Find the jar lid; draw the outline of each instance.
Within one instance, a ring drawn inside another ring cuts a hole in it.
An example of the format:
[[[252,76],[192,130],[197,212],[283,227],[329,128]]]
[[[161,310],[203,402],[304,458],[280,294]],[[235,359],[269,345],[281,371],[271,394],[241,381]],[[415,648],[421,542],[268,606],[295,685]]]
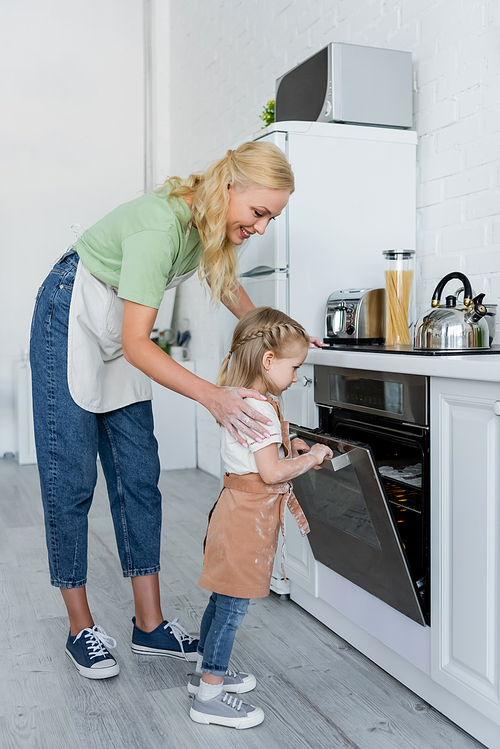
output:
[[[399,258],[408,259],[415,255],[415,251],[406,249],[393,249],[391,250],[387,250],[383,251],[383,254],[386,258],[391,259]]]

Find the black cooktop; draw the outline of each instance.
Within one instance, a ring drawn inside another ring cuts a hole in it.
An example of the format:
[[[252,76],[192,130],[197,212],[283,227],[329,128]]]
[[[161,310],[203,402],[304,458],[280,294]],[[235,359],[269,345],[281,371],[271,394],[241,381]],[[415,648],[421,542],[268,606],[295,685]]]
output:
[[[466,349],[460,350],[454,349],[438,350],[434,349],[424,350],[415,350],[411,344],[387,346],[384,344],[343,344],[336,343],[327,345],[321,348],[326,351],[347,351],[394,354],[434,356],[439,356],[491,354],[500,354],[500,345],[494,345],[487,349]]]

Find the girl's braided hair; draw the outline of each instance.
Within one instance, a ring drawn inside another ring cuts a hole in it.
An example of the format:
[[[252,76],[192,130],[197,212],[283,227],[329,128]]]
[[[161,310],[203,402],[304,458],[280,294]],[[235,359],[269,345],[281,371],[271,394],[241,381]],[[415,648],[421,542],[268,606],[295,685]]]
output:
[[[270,350],[278,359],[293,355],[295,349],[309,346],[310,337],[301,325],[281,311],[268,307],[260,307],[249,311],[240,319],[235,328],[230,350],[223,362],[217,378],[217,384],[223,386],[231,386],[251,388],[258,377],[262,377],[268,389],[272,394],[279,395],[264,369],[262,361],[265,353]]]

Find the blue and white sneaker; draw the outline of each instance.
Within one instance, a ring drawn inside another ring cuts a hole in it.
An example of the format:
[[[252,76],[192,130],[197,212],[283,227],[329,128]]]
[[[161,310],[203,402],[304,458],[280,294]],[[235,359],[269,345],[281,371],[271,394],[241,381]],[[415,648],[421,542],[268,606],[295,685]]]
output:
[[[65,652],[82,676],[92,679],[103,679],[115,676],[119,673],[119,665],[107,650],[116,648],[116,641],[105,633],[102,627],[96,625],[91,628],[85,628],[74,637],[70,632],[67,642]]]
[[[132,639],[132,651],[137,654],[170,656],[175,658],[184,659],[188,661],[197,661],[197,656],[198,640],[191,637],[181,624],[177,618],[170,622],[164,622],[151,632],[144,632],[136,626],[135,617],[132,620],[134,624]]]

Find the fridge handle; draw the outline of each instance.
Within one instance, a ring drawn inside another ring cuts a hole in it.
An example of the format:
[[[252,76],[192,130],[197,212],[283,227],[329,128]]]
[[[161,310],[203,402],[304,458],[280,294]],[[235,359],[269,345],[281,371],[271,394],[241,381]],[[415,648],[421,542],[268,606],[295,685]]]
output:
[[[277,270],[268,266],[257,266],[248,271],[241,274],[240,278],[246,278],[261,277],[271,275],[275,273]]]

